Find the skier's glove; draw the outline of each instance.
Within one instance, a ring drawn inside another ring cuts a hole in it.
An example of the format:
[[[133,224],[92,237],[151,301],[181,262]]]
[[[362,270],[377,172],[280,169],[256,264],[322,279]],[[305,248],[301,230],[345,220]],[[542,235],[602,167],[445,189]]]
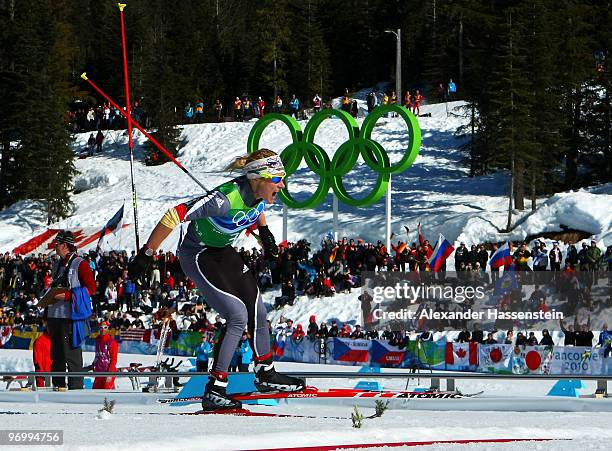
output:
[[[264,250],[264,257],[267,259],[273,259],[278,257],[279,251],[274,238],[273,234],[269,230],[268,226],[258,226],[259,234],[261,244]]]
[[[148,255],[144,252],[147,250],[143,247],[132,261],[128,266],[128,272],[130,279],[134,281],[137,285],[142,286],[143,284],[143,277],[148,273],[153,262],[153,257]]]

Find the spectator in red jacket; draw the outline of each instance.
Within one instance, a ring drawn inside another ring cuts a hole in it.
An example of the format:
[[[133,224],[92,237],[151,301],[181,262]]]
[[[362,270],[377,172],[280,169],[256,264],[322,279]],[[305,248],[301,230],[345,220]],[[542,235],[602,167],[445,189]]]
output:
[[[117,366],[118,345],[113,336],[109,334],[109,322],[103,321],[100,325],[100,330],[99,335],[96,339],[96,353],[94,361],[92,365],[94,372],[106,372],[117,371]],[[115,377],[96,377],[93,386],[94,389],[115,389]]]
[[[166,274],[166,278],[164,280],[163,284],[166,288],[168,291],[173,290],[174,290],[175,285],[175,281],[170,272],[169,270]]]
[[[291,336],[292,340],[296,342],[302,340],[305,336],[306,335],[301,324],[298,324]]]
[[[33,359],[34,367],[36,372],[51,372],[51,339],[48,332],[46,331],[33,342]],[[41,377],[36,377],[36,387],[46,387],[45,378]]]
[[[421,95],[419,90],[416,90],[416,92],[414,96],[413,113],[417,115],[417,116],[420,115],[420,105],[423,100],[423,96]]]

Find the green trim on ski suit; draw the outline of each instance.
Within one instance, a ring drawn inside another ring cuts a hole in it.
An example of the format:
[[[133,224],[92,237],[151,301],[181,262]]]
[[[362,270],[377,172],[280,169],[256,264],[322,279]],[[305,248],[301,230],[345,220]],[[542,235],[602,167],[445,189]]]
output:
[[[258,221],[259,217],[265,210],[265,201],[261,200],[251,207],[245,203],[235,182],[231,181],[221,185],[215,189],[224,195],[229,203],[229,209],[225,215],[200,218],[193,221],[194,230],[201,243],[207,246],[216,247],[222,247],[231,246],[241,232]]]

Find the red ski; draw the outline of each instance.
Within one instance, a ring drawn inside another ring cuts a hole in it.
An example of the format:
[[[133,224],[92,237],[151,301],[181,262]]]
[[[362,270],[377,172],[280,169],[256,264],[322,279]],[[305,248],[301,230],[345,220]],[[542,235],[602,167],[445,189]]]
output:
[[[176,415],[221,415],[244,416],[265,417],[288,418],[298,418],[321,419],[338,419],[345,420],[350,419],[350,417],[334,416],[316,416],[293,414],[262,412],[258,412],[242,408],[235,408],[231,409],[221,409],[209,411],[202,410],[194,412],[186,412],[176,413]]]
[[[326,389],[319,389],[315,387],[307,387],[302,390],[295,392],[255,392],[231,394],[232,399],[243,401],[270,399],[303,399],[326,398],[348,398],[401,399],[457,399],[473,397],[483,393],[463,394],[455,392],[433,391],[415,392],[417,391],[397,391],[391,390],[375,391],[371,391],[356,389],[338,388]],[[202,400],[201,396],[192,397],[165,399],[159,399],[158,403],[166,403],[170,404],[179,403],[196,403]]]

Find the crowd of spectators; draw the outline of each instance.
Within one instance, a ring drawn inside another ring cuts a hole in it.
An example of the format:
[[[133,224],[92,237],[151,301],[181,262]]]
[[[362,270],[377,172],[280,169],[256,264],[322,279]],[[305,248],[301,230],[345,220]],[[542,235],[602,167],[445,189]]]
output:
[[[343,238],[336,242],[328,235],[314,251],[308,241],[302,240],[293,243],[281,242],[278,260],[270,262],[265,259],[259,249],[239,249],[240,254],[257,279],[261,292],[280,287],[280,293],[274,300],[275,309],[294,304],[299,295],[313,299],[331,297],[338,293],[349,293],[362,284],[362,272],[369,271],[428,272],[432,246],[421,235],[419,241],[410,244],[400,241],[393,245],[390,253],[382,242],[370,243],[361,239]],[[213,323],[207,316],[208,310],[205,297],[198,292],[191,280],[184,275],[177,258],[171,251],[160,251],[156,253],[153,267],[140,286],[128,278],[127,265],[134,253],[112,251],[98,254],[93,251],[83,254],[95,275],[98,289],[92,298],[96,318],[107,320],[113,327],[121,329],[159,327],[166,310],[176,311],[173,328],[177,330],[217,330],[223,322],[217,317]],[[7,254],[0,255],[0,325],[22,326],[41,325],[42,310],[36,307],[40,296],[51,283],[51,266],[57,256],[42,254],[25,256]],[[517,268],[527,270],[550,269],[557,272],[564,267],[560,274],[584,272],[597,268],[612,270],[612,245],[603,254],[595,242],[583,243],[579,252],[573,243],[568,243],[564,250],[555,242],[548,253],[542,242],[536,242],[531,252],[524,243],[516,243],[513,255]],[[485,271],[488,260],[497,246],[491,246],[487,252],[484,245],[472,245],[469,250],[462,242],[455,252],[454,261],[458,273],[472,274],[476,277],[489,276]],[[339,336],[353,336],[355,330],[349,330],[336,324]],[[317,327],[325,332],[335,330],[334,323]],[[357,333],[373,339],[374,332],[360,329]],[[305,336],[314,331],[313,324],[308,324],[304,331]],[[499,329],[507,329],[501,323]]]
[[[126,120],[117,109],[108,103],[104,103],[92,106],[79,101],[73,103],[67,114],[67,120],[70,126],[70,130],[75,133],[92,132],[100,130],[117,130],[126,128]],[[150,127],[149,118],[145,110],[141,105],[139,101],[135,101],[131,110],[132,116],[136,122],[145,127]]]
[[[359,324],[352,325],[348,322],[340,322],[334,319],[317,324],[316,316],[312,315],[305,330],[301,324],[294,324],[293,320],[282,316],[278,322],[271,331],[277,339],[286,340],[292,340],[297,343],[305,339],[312,341],[329,338],[372,339],[387,340],[390,345],[405,348],[411,341],[418,341],[468,343],[475,343],[487,345],[496,344],[503,344],[517,346],[569,346],[598,347],[603,348],[607,356],[612,353],[612,332],[605,323],[596,336],[590,326],[590,319],[586,324],[580,325],[576,322],[572,325],[567,326],[560,320],[556,337],[552,336],[548,329],[544,329],[540,332],[510,329],[494,329],[490,331],[484,331],[475,323],[471,331],[464,327],[461,331],[450,332],[441,330],[425,331],[418,332],[413,330],[399,331],[387,327],[383,330],[365,329]]]
[[[318,92],[307,103],[309,107],[302,103],[296,94],[292,94],[283,100],[281,94],[266,100],[265,96],[253,96],[246,94],[231,99],[224,104],[224,100],[218,98],[208,106],[202,99],[196,99],[193,103],[190,101],[182,107],[175,108],[177,123],[189,124],[210,121],[222,122],[227,120],[244,121],[265,116],[268,112],[283,113],[301,119],[307,118],[308,114],[320,111],[323,107],[332,108],[330,103],[324,104]],[[73,133],[94,132],[101,130],[117,130],[126,128],[126,120],[119,111],[109,103],[93,105],[78,100],[72,103],[67,113],[67,121]],[[371,112],[378,105],[401,104],[419,116],[424,96],[419,90],[405,91],[403,96],[398,97],[394,91],[371,92],[366,99],[367,111]],[[440,82],[436,90],[439,103],[455,99],[457,88],[452,79],[445,85]],[[133,102],[131,110],[133,118],[141,125],[148,128],[151,126],[150,117],[139,100]],[[359,115],[358,102],[350,96],[347,88],[341,99],[341,109],[356,117]]]

